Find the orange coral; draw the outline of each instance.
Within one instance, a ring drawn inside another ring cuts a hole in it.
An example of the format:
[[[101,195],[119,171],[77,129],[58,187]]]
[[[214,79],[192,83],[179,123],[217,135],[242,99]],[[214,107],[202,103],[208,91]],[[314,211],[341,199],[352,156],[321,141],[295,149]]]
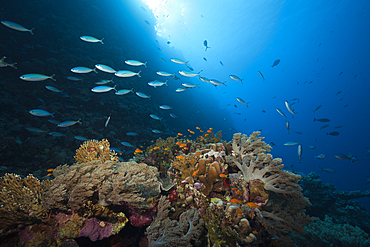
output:
[[[105,139],[101,140],[103,141],[91,140],[85,141],[76,152],[76,154],[74,157],[76,161],[76,163],[83,163],[92,161],[97,160],[99,160],[104,163],[106,161],[110,160],[114,162],[118,161],[117,153],[116,155],[115,151],[110,150],[110,146],[109,142]]]

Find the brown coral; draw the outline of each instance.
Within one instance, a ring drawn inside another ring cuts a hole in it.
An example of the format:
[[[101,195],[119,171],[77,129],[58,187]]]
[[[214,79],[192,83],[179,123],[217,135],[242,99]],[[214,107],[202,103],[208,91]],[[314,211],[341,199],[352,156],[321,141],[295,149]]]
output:
[[[212,190],[213,185],[214,181],[218,178],[221,173],[221,171],[219,163],[216,161],[212,163],[208,166],[208,170],[205,172],[203,172],[204,171],[203,164],[204,163],[203,160],[200,166],[202,169],[202,173],[198,173],[200,174],[199,179],[199,181],[205,185],[205,189],[202,192],[203,194],[207,196]]]
[[[87,163],[79,164],[75,164],[66,169],[64,166],[65,173],[61,174],[54,179],[53,184],[46,193],[47,198],[43,203],[46,209],[56,209],[65,210],[69,209],[76,210],[82,209],[89,200],[94,204],[99,204],[103,206],[128,204],[133,207],[143,209],[148,207],[147,199],[157,196],[160,192],[160,183],[158,180],[158,173],[157,168],[141,164],[126,162],[113,163],[112,161],[107,161],[103,163],[99,160],[95,160]]]
[[[192,176],[193,172],[195,171],[195,167],[197,163],[199,158],[198,155],[194,154],[190,154],[185,156],[183,155],[178,156],[173,162],[172,165],[173,168],[179,171],[180,171],[180,176],[181,180],[185,180],[187,177]]]
[[[32,224],[38,222],[47,217],[47,210],[43,209],[41,203],[42,199],[42,195],[46,189],[47,190],[51,183],[50,181],[45,181],[41,182],[31,174],[22,180],[20,176],[13,174],[5,174],[5,176],[0,178],[0,188],[2,188],[0,192],[0,200],[1,204],[0,209],[0,220],[2,228],[15,226]]]
[[[106,161],[110,160],[114,162],[118,161],[117,153],[116,155],[115,151],[110,150],[110,146],[109,142],[105,139],[101,140],[103,141],[91,140],[85,141],[76,152],[76,154],[74,157],[76,161],[76,163],[84,163],[96,160],[100,160],[103,164]]]

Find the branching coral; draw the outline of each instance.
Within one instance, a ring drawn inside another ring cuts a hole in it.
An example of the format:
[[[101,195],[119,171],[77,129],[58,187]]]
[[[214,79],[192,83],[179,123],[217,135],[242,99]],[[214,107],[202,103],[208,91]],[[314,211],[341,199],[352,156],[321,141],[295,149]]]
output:
[[[125,203],[131,207],[143,209],[150,207],[146,200],[156,196],[160,193],[160,183],[157,177],[158,173],[157,168],[148,166],[145,164],[140,164],[127,162],[115,163],[108,161],[103,163],[99,160],[90,162],[81,164],[75,164],[66,169],[64,174],[61,174],[55,178],[53,184],[46,193],[46,198],[43,203],[46,209],[51,209],[68,210],[66,209],[78,210],[82,208],[88,201],[105,206],[114,205],[121,205]]]
[[[41,203],[42,199],[42,195],[49,187],[51,183],[50,181],[45,181],[41,182],[31,174],[22,180],[20,176],[13,174],[5,174],[5,176],[0,178],[0,188],[2,188],[0,192],[0,200],[1,204],[0,209],[0,216],[1,228],[12,227],[20,225],[26,225],[38,222],[47,217],[48,210],[43,209]]]
[[[180,179],[183,180],[192,175],[195,170],[195,165],[196,165],[199,158],[197,155],[191,154],[187,154],[189,155],[181,155],[176,158],[173,162],[171,167],[179,171],[180,171]]]
[[[85,141],[76,152],[76,154],[74,157],[77,163],[84,163],[96,160],[100,160],[103,164],[106,161],[110,160],[114,162],[118,161],[118,159],[117,154],[113,151],[110,150],[110,146],[109,142],[105,139],[101,140],[103,141],[91,140]]]
[[[204,236],[204,223],[203,219],[199,215],[199,211],[195,209],[188,210],[180,215],[179,221],[174,220],[170,220],[168,216],[170,204],[163,196],[159,199],[158,208],[158,212],[156,217],[147,229],[148,242],[150,247],[159,246],[169,247],[178,246],[186,246],[190,247],[195,246],[202,246],[202,236]]]

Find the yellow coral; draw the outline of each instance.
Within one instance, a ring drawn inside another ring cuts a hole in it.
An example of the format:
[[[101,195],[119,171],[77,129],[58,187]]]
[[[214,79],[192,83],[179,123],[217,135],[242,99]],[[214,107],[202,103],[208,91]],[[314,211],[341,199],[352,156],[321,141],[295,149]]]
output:
[[[179,170],[181,173],[181,179],[183,180],[190,176],[194,173],[196,164],[199,159],[198,155],[188,154],[190,155],[183,155],[177,156],[177,158],[173,161],[172,166],[175,169]]]
[[[3,227],[14,227],[21,224],[24,225],[32,224],[41,220],[47,217],[47,211],[41,206],[42,196],[43,192],[47,190],[51,184],[50,180],[41,182],[32,175],[28,175],[23,181],[21,177],[15,174],[6,174],[0,178],[0,188],[2,188],[0,192],[0,202],[2,203],[0,206],[0,221]]]
[[[84,163],[96,160],[99,160],[104,163],[106,161],[110,160],[117,163],[118,159],[117,155],[114,151],[110,150],[110,146],[109,142],[105,139],[101,140],[103,141],[91,140],[85,141],[76,152],[76,154],[74,157],[76,161],[76,163]]]

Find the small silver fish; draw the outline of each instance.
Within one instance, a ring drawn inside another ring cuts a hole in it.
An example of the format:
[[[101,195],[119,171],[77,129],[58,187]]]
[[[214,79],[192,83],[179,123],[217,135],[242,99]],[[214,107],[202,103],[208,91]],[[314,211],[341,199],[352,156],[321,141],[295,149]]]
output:
[[[292,115],[293,119],[294,118],[294,114],[296,114],[292,108],[289,102],[287,101],[285,101],[285,105],[288,110]]]
[[[57,127],[67,127],[72,126],[78,123],[81,124],[82,124],[81,119],[80,119],[76,121],[71,120],[73,121],[65,121],[58,124]]]
[[[298,146],[298,151],[297,149],[299,158],[299,163],[301,163],[302,155],[302,146],[300,143]]]
[[[12,29],[14,30],[21,31],[25,31],[30,32],[33,36],[33,32],[32,32],[34,28],[30,29],[28,29],[16,23],[9,21],[1,21],[1,23],[7,27]]]
[[[286,118],[286,115],[278,108],[276,108],[276,111],[282,116]]]
[[[105,127],[107,127],[107,125],[108,125],[111,118],[111,114],[110,114],[105,123]]]

